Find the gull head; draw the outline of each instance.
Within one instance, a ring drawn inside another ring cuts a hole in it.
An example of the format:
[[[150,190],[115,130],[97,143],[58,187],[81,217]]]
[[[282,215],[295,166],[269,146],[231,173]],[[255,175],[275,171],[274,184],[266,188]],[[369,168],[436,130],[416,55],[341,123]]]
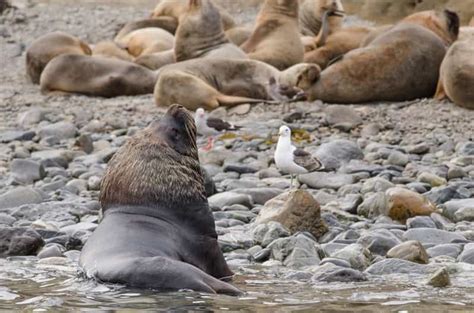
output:
[[[198,108],[196,111],[196,116],[200,118],[204,118],[205,116],[205,112],[203,108]]]
[[[287,126],[281,126],[279,130],[279,136],[284,137],[291,137],[291,131],[289,127]]]

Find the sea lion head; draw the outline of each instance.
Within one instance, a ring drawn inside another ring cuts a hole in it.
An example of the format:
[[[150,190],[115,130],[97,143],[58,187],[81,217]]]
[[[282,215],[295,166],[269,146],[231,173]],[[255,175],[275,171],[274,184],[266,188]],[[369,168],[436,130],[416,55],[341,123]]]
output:
[[[192,115],[182,105],[172,105],[162,119],[154,121],[146,128],[127,141],[119,150],[110,161],[101,185],[100,201],[104,211],[112,207],[123,206],[171,207],[177,210],[184,209],[187,204],[207,204],[204,182],[199,161],[196,142],[196,129]]]
[[[267,13],[275,13],[289,16],[294,17],[298,17],[299,9],[299,1],[293,0],[266,0],[262,8],[260,16],[262,16]]]
[[[321,71],[320,67],[316,64],[304,63],[300,63],[289,68],[281,73],[279,79],[279,83],[283,85],[294,86],[304,90],[308,89],[310,87],[319,79]]]
[[[172,17],[178,19],[182,13],[184,9],[186,4],[186,0],[161,0],[157,5],[153,11],[150,16],[150,18],[156,18],[161,16],[165,16]]]
[[[209,31],[215,29],[217,25],[222,25],[222,21],[220,11],[214,4],[211,0],[189,0],[189,2],[185,13],[180,20],[180,24],[185,23],[187,27],[190,31]]]
[[[410,23],[419,25],[426,28],[430,30],[440,37],[444,42],[448,46],[452,44],[457,38],[459,34],[460,20],[458,14],[452,11],[448,10],[440,11],[430,10],[416,13],[409,16],[402,20],[402,22]]]

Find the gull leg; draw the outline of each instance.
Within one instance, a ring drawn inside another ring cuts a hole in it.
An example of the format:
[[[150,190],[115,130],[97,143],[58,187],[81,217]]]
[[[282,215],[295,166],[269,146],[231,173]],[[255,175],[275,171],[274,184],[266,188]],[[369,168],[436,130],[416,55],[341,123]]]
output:
[[[290,189],[293,189],[293,174],[290,175],[291,178]]]
[[[206,152],[211,150],[213,146],[214,137],[213,139],[213,137],[209,137],[208,139],[208,143],[207,144],[203,149],[203,151],[207,151]]]

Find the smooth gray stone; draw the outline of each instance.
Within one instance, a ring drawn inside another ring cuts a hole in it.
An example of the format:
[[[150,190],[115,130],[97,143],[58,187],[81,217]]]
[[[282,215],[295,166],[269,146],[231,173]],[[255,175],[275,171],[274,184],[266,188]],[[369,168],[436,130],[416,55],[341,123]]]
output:
[[[364,271],[366,273],[376,275],[401,274],[429,274],[434,272],[440,267],[431,265],[424,265],[408,261],[401,259],[384,259],[372,265]]]
[[[423,244],[434,244],[434,245],[451,243],[457,241],[461,242],[465,242],[466,238],[462,235],[458,233],[450,232],[442,230],[430,228],[415,228],[407,231],[403,236],[404,240],[414,240],[419,241]]]
[[[42,203],[43,199],[42,195],[34,189],[30,187],[18,187],[5,193],[0,195],[0,209],[12,208],[21,206],[27,204],[31,204]]]

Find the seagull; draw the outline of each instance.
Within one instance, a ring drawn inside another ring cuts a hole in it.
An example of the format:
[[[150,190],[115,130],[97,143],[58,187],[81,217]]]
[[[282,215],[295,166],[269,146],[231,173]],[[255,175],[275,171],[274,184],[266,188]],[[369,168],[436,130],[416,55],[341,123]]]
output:
[[[293,181],[294,175],[304,174],[324,169],[321,161],[302,149],[299,149],[292,145],[291,140],[291,131],[289,127],[285,126],[281,126],[279,130],[279,138],[274,156],[276,165],[281,171],[291,175],[291,189],[293,186]]]
[[[306,99],[305,93],[302,89],[295,86],[291,87],[291,86],[279,84],[274,77],[271,77],[269,81],[269,90],[268,90],[270,97],[274,100],[284,103],[283,110],[285,105],[293,101],[297,101]]]
[[[214,136],[218,135],[223,131],[235,131],[240,129],[240,126],[236,126],[217,118],[212,118],[208,117],[204,109],[198,108],[195,115],[195,121],[197,133],[203,136],[208,137],[208,142],[207,146],[203,148],[205,151],[209,151],[213,146]]]

